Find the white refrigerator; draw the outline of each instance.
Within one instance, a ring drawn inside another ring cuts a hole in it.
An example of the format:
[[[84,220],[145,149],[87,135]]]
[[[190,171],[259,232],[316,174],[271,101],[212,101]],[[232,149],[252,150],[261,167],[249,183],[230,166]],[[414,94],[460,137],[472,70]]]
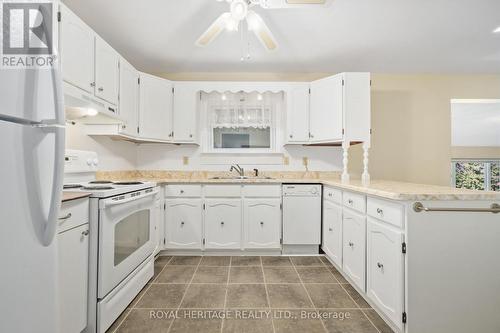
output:
[[[51,333],[58,332],[57,258],[56,229],[61,200],[63,181],[65,128],[62,88],[58,65],[51,69],[0,69],[0,241],[0,332],[33,333]]]

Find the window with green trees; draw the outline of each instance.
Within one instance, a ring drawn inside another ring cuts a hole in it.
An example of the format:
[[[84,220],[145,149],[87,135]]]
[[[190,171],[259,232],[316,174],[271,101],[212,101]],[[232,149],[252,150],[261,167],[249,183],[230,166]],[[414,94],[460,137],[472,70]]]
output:
[[[452,176],[453,185],[458,188],[493,191],[500,191],[500,161],[464,160],[457,160],[452,162]]]

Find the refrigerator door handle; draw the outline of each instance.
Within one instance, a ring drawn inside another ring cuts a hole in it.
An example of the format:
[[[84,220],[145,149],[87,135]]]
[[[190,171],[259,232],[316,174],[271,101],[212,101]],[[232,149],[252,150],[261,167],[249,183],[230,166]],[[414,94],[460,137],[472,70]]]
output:
[[[47,221],[45,221],[44,231],[42,237],[42,245],[49,246],[53,241],[57,232],[57,223],[61,202],[63,186],[64,163],[65,141],[65,117],[63,104],[62,87],[62,81],[59,68],[59,64],[55,64],[52,69],[52,78],[55,107],[55,121],[42,121],[39,125],[34,125],[45,131],[54,132],[55,138],[54,168],[53,173],[53,181],[51,193],[51,199]]]

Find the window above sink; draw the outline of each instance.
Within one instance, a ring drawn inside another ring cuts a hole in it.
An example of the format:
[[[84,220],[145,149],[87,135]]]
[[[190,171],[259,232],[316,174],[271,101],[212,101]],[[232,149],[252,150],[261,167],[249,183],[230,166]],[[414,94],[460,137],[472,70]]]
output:
[[[202,114],[204,114],[203,129],[205,139],[202,150],[206,153],[277,153],[279,149],[276,138],[283,114],[284,92],[242,92],[219,92],[201,93]]]

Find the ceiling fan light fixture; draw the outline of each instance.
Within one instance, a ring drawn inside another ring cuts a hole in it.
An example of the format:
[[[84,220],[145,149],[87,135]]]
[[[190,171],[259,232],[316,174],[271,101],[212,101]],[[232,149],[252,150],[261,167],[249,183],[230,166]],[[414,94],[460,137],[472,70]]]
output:
[[[247,15],[248,11],[248,3],[244,0],[234,0],[231,4],[230,6],[231,16],[236,20],[240,21],[244,19]]]

